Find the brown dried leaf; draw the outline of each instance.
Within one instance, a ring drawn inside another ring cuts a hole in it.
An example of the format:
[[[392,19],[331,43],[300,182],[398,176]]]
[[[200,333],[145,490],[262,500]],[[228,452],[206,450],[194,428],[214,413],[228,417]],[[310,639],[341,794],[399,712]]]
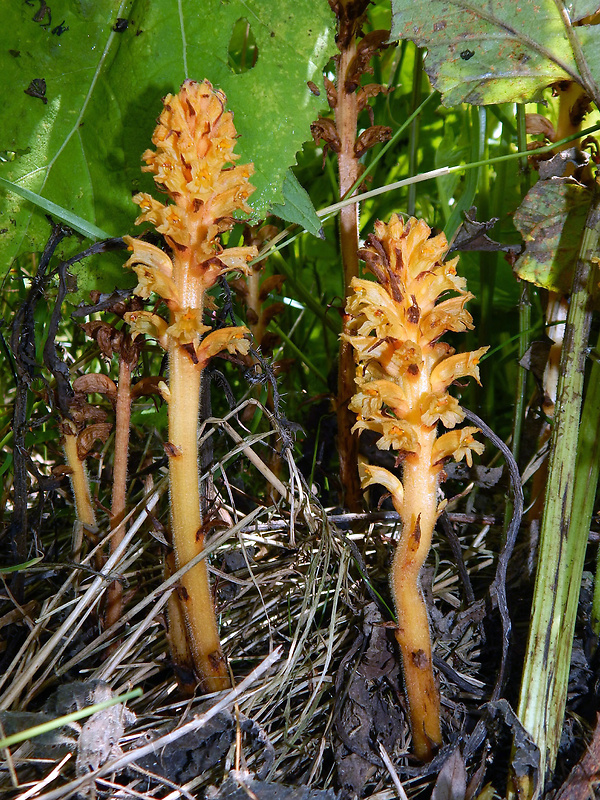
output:
[[[556,796],[555,800],[586,800],[594,795],[593,785],[597,783],[598,776],[600,772],[600,715],[597,715],[596,726],[592,739],[580,761],[572,770]]]
[[[444,763],[436,781],[430,800],[464,800],[466,791],[467,775],[464,762],[458,746]]]
[[[96,441],[100,441],[103,445],[108,438],[112,429],[112,423],[97,423],[88,426],[77,436],[77,454],[80,461],[83,461],[91,451]]]
[[[266,308],[263,313],[263,323],[265,326],[269,324],[270,321],[285,310],[285,304],[279,302],[271,305]]]
[[[341,146],[341,142],[335,125],[333,121],[323,117],[319,117],[317,121],[311,124],[311,132],[316,145],[321,139],[325,141],[326,145],[332,149],[335,153],[339,153]]]
[[[553,124],[543,115],[535,113],[525,114],[526,126],[526,133],[532,135],[543,134],[548,140],[552,142],[556,141],[556,133]]]
[[[375,97],[380,93],[387,93],[392,90],[379,84],[369,84],[358,88],[357,94],[358,110],[359,114],[367,105],[369,100]]]
[[[329,106],[333,109],[337,107],[337,90],[333,82],[329,78],[325,77],[324,80],[324,84],[326,89],[327,99]]]
[[[259,299],[263,302],[271,292],[280,290],[285,280],[285,276],[276,274],[265,279],[260,286]]]
[[[73,421],[79,430],[85,422],[104,422],[107,416],[104,410],[87,402],[85,395],[81,392],[76,392],[69,404],[69,412]]]
[[[392,133],[391,127],[386,126],[382,126],[373,126],[365,130],[357,139],[354,146],[354,153],[358,159],[369,149],[379,143],[387,142],[391,137]]]
[[[142,396],[148,396],[156,394],[160,395],[159,384],[160,382],[164,381],[164,378],[157,376],[148,376],[142,378],[132,386],[131,393],[132,399]]]
[[[59,464],[52,467],[51,472],[55,477],[61,477],[72,474],[74,470],[70,466],[66,465]]]
[[[107,323],[96,320],[80,325],[89,337],[95,339],[101,351],[106,357],[111,358],[114,352],[119,352],[123,337],[123,333]]]
[[[366,73],[373,73],[373,69],[370,64],[371,60],[375,54],[386,46],[385,44],[389,37],[389,31],[381,30],[377,30],[369,33],[358,43],[356,54],[350,63],[346,74],[345,87],[346,92],[352,92],[359,86],[361,76]]]
[[[241,301],[246,299],[248,292],[248,287],[246,281],[242,278],[237,278],[228,282],[230,286],[234,291]]]
[[[73,387],[75,391],[85,393],[83,394],[97,393],[105,395],[112,401],[116,401],[117,393],[117,388],[114,382],[105,374],[98,373],[96,374],[88,374],[80,376],[73,382]]]

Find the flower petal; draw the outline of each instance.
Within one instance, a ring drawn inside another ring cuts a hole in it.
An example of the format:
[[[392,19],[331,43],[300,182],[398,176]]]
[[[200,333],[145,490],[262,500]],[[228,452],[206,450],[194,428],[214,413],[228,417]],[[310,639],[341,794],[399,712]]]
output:
[[[474,434],[481,431],[474,427],[466,427],[461,429],[457,429],[446,433],[437,439],[433,447],[432,462],[436,464],[441,462],[448,458],[453,457],[456,462],[460,461],[464,456],[470,468],[472,465],[472,453],[482,454],[485,445],[473,438]]]
[[[478,366],[480,360],[490,347],[482,347],[475,351],[453,355],[440,361],[433,369],[431,375],[431,385],[434,392],[445,391],[452,382],[466,376],[471,376],[480,384],[480,378]]]
[[[203,324],[203,313],[202,309],[194,308],[187,308],[173,312],[173,321],[166,332],[169,337],[176,340],[181,344],[189,344],[195,342],[199,342],[201,336],[205,333],[210,330],[210,327]]]
[[[141,311],[128,312],[123,315],[125,322],[130,326],[133,340],[139,335],[146,335],[157,340],[161,347],[167,350],[167,330],[168,324],[162,317],[147,311],[139,310]]]
[[[433,393],[422,397],[419,405],[419,409],[421,413],[421,420],[426,426],[433,427],[440,421],[447,428],[453,428],[464,420],[465,415],[459,404],[457,399],[444,392],[440,394]]]
[[[361,474],[361,486],[363,489],[374,484],[382,485],[390,492],[395,509],[400,515],[404,496],[404,492],[403,485],[399,479],[385,468],[367,464],[361,464],[359,470]]]
[[[138,278],[138,285],[134,290],[135,294],[147,300],[153,291],[167,300],[177,301],[178,292],[171,276],[173,267],[172,262],[168,255],[155,246],[141,240],[127,236],[123,239],[134,253],[123,266],[131,268],[135,271]]]
[[[197,350],[198,359],[202,364],[206,364],[210,358],[226,349],[230,353],[240,353],[243,355],[247,355],[250,345],[250,341],[245,337],[251,332],[244,326],[229,327],[216,330],[206,336]]]

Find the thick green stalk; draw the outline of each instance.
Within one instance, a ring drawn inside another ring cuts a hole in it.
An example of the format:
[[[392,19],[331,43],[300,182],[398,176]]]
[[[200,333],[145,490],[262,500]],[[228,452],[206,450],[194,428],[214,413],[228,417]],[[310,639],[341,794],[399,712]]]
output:
[[[582,460],[589,448],[587,483],[585,494],[585,501],[588,505],[594,503],[600,470],[600,437],[596,436],[600,424],[600,363],[593,361],[582,416],[582,424],[580,436],[580,447],[582,451]],[[591,627],[596,636],[600,635],[600,547],[597,557],[591,618]],[[600,349],[600,336],[595,349]]]
[[[420,106],[422,91],[423,61],[423,57],[421,49],[415,46],[413,80],[411,103],[411,111],[414,112]],[[409,175],[412,176],[417,173],[418,151],[419,145],[419,117],[417,117],[411,122],[409,133]],[[416,204],[416,183],[409,186],[407,197],[407,213],[411,216],[415,216]]]
[[[600,203],[596,195],[589,213],[573,283],[562,360],[552,438],[551,456],[545,506],[541,532],[532,614],[518,710],[519,717],[540,750],[542,777],[553,771],[563,723],[573,634],[574,614],[578,597],[588,528],[580,530],[581,516],[573,501],[584,374],[591,317],[591,299],[596,273],[591,259],[597,253],[600,236]],[[529,775],[516,787],[522,797],[533,797],[533,786]]]

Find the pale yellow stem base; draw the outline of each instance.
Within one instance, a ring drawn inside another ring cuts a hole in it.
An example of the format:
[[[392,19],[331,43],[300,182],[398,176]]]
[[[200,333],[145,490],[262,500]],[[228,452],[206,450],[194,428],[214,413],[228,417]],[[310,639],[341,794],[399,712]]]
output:
[[[64,433],[63,447],[67,463],[72,471],[69,477],[71,482],[75,503],[77,519],[81,525],[72,544],[73,557],[76,562],[80,561],[82,543],[83,527],[95,533],[97,526],[94,508],[92,502],[87,471],[84,463],[79,458],[77,452],[77,434]]]
[[[430,760],[442,741],[440,722],[440,699],[433,673],[428,614],[419,584],[419,573],[429,550],[437,516],[437,499],[436,494],[439,478],[439,469],[431,468],[431,450],[437,434],[434,429],[420,436],[421,454],[407,456],[403,469],[404,502],[398,509],[403,522],[402,534],[397,546],[391,572],[391,582],[398,620],[396,636],[401,651],[406,692],[415,754],[424,761]]]
[[[176,342],[170,341],[169,346],[169,469],[172,535],[177,567],[181,568],[203,551],[204,542],[201,526],[197,440],[201,370],[192,360],[189,354]],[[194,664],[206,692],[218,691],[230,687],[226,662],[222,653],[212,599],[206,562],[202,561],[183,576],[178,592],[184,610]]]

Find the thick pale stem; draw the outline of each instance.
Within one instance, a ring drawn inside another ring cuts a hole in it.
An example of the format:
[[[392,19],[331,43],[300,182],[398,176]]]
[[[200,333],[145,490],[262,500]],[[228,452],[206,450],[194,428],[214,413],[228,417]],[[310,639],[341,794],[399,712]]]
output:
[[[415,754],[423,760],[429,760],[442,742],[440,724],[440,700],[432,669],[431,644],[427,611],[420,587],[419,574],[429,551],[437,516],[437,499],[436,494],[440,470],[431,467],[431,454],[436,435],[435,428],[431,430],[423,429],[420,437],[420,453],[407,456],[403,468],[404,501],[399,509],[402,519],[402,534],[397,546],[392,567],[391,582],[398,620],[397,639],[400,646]]]
[[[189,353],[172,339],[169,344],[169,468],[172,535],[178,569],[184,566],[204,549],[204,539],[201,523],[197,441],[201,370],[192,360]],[[202,560],[182,577],[179,596],[185,611],[192,652],[195,664],[207,691],[217,691],[228,688],[230,684],[225,661],[222,653],[212,599],[206,562]]]
[[[361,494],[357,467],[358,447],[357,439],[351,432],[355,418],[347,406],[355,390],[354,379],[355,370],[352,346],[342,338],[340,344],[338,383],[338,404],[337,409],[340,479],[345,495],[346,504],[350,510],[357,511],[361,509]],[[356,42],[353,36],[348,46],[341,51],[338,74],[338,98],[336,110],[336,126],[341,144],[338,160],[340,195],[342,199],[355,183],[359,175],[359,165],[354,149],[357,132],[358,102],[355,90],[347,91],[345,85],[348,67],[356,53]],[[358,205],[348,205],[340,210],[341,251],[344,277],[344,305],[351,292],[351,279],[358,276],[358,248],[359,240]],[[346,315],[343,321],[343,333],[349,333]]]
[[[194,665],[187,634],[185,616],[177,590],[170,594],[167,607],[168,621],[168,631],[167,636],[172,656],[176,669],[176,675],[180,688],[184,694],[192,696],[195,690],[195,686],[193,681]],[[166,559],[165,568],[166,578],[171,577],[175,573],[176,569],[174,554],[170,552]]]
[[[111,527],[116,528],[125,516],[127,483],[128,452],[130,432],[131,402],[131,365],[122,354],[119,359],[119,373],[115,417],[115,435],[113,481],[111,508]],[[123,606],[123,586],[118,580],[111,584],[107,592],[107,603],[105,617],[105,625],[107,629],[121,617]],[[111,555],[121,542],[125,534],[125,525],[121,527],[110,539],[110,553]]]
[[[81,525],[92,532],[96,532],[97,526],[94,508],[92,502],[87,472],[84,462],[79,459],[77,451],[77,433],[65,433],[63,445],[67,464],[72,470],[70,477],[75,502],[77,518]],[[79,530],[73,543],[73,559],[79,562],[81,551],[83,530]]]

